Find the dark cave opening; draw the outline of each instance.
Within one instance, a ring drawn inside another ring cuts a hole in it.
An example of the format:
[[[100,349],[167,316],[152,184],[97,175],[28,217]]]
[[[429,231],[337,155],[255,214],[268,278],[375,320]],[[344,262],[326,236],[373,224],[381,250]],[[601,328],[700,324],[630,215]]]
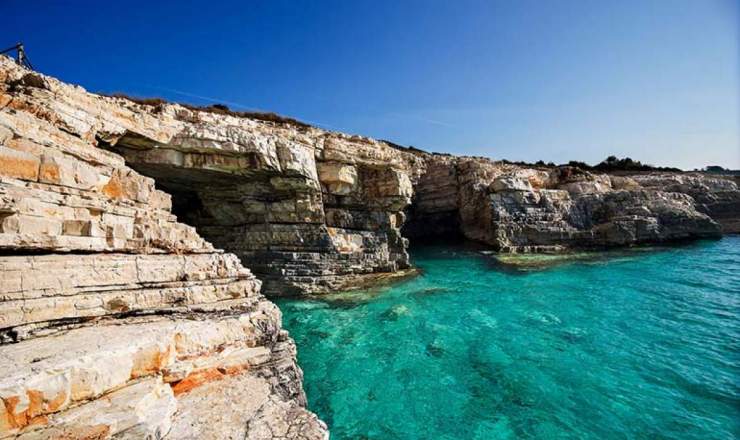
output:
[[[196,191],[187,189],[177,188],[177,189],[168,187],[157,182],[157,188],[171,195],[172,205],[172,213],[177,217],[180,222],[193,226],[197,228],[203,220],[211,216],[204,207],[203,203]]]
[[[401,229],[402,236],[410,240],[411,244],[423,243],[428,244],[438,242],[461,242],[466,240],[462,233],[459,212],[456,210],[436,212],[425,212],[418,209],[418,206],[412,203],[406,211],[407,218]]]

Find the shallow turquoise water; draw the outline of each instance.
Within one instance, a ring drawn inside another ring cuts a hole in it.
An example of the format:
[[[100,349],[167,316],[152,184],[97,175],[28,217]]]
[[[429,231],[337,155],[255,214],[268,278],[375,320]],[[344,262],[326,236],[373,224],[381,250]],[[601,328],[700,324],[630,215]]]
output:
[[[517,439],[529,438],[654,439],[732,439],[740,437],[740,236],[721,240],[668,249],[611,254],[543,269],[525,271],[504,266],[476,252],[462,248],[438,246],[418,249],[411,254],[424,275],[400,284],[331,301],[280,300],[285,325],[297,341],[310,408],[329,424],[333,439]]]

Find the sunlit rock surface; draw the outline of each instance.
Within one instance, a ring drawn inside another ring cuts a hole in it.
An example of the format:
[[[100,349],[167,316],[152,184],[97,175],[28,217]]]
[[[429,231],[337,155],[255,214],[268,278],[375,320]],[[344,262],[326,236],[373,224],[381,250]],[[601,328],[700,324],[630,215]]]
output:
[[[22,68],[0,56],[0,342],[0,436],[29,438],[68,437],[325,438],[327,428],[306,409],[293,343],[281,327],[279,310],[261,296],[325,293],[389,278],[409,270],[408,240],[454,236],[478,241],[501,253],[558,252],[713,237],[740,229],[739,192],[735,181],[690,173],[595,174],[571,167],[520,166],[481,158],[431,154],[363,137],[334,133],[282,119],[268,120],[165,103],[138,103],[128,99],[100,96]]]
[[[667,174],[619,175],[594,174],[570,167],[524,167],[481,158],[431,154],[359,136],[350,136],[280,119],[267,121],[236,114],[158,102],[141,104],[127,99],[99,96],[32,72],[5,69],[9,101],[0,139],[7,139],[0,158],[12,175],[42,182],[57,182],[73,190],[99,188],[100,200],[75,201],[74,207],[93,207],[111,197],[123,197],[160,211],[137,206],[111,207],[104,219],[81,211],[59,213],[54,221],[39,221],[32,214],[39,206],[18,206],[4,222],[8,244],[24,247],[126,251],[153,243],[170,251],[200,252],[203,236],[214,246],[233,253],[263,282],[263,291],[274,296],[343,290],[378,276],[408,269],[407,239],[453,235],[480,241],[504,252],[562,251],[573,248],[604,247],[711,237],[738,230],[739,193],[735,181],[694,174]],[[27,144],[52,137],[87,158],[85,163],[71,162]],[[141,174],[121,171],[109,176],[100,171],[101,164],[123,166],[123,161]],[[46,195],[13,194],[8,197],[32,197],[50,205],[66,206],[66,201]],[[198,233],[176,222],[169,213],[170,199],[141,175],[155,179],[157,187],[172,196],[172,210],[182,222],[195,227]],[[13,129],[28,127],[27,141],[14,140]]]
[[[156,117],[127,110],[124,106],[19,67],[5,57],[0,57],[0,438],[44,439],[165,438],[266,438],[327,439],[327,427],[305,408],[305,397],[294,344],[282,327],[279,309],[260,294],[261,282],[232,255],[216,249],[191,227],[179,222],[171,211],[171,196],[155,188],[154,181],[127,167],[120,155],[99,148],[100,143],[135,127],[145,135],[162,140],[172,131]]]
[[[410,236],[432,236],[447,232],[457,232],[467,238],[488,244],[499,252],[559,252],[577,249],[592,249],[650,243],[660,243],[721,236],[722,232],[736,232],[740,214],[740,192],[735,182],[727,179],[713,178],[698,174],[649,174],[626,176],[595,174],[569,166],[528,168],[483,158],[457,157],[416,152],[426,167],[416,185],[414,199],[404,233]]]

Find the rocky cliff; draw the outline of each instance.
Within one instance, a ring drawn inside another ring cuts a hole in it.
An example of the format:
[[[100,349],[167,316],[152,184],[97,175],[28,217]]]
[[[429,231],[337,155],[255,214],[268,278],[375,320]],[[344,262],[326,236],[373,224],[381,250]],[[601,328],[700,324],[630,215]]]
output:
[[[280,310],[260,294],[260,281],[232,255],[216,249],[171,213],[171,196],[155,188],[154,181],[127,167],[122,157],[99,147],[105,137],[125,134],[129,125],[155,137],[159,120],[21,68],[0,56],[0,345],[0,438],[44,439],[163,438],[272,438],[327,439],[326,426],[307,410],[294,343],[282,328]]]
[[[653,173],[626,175],[595,174],[572,167],[528,167],[493,161],[483,158],[457,157],[414,152],[425,166],[415,186],[414,202],[409,209],[409,221],[403,230],[405,236],[420,237],[443,233],[457,233],[467,238],[485,243],[502,252],[559,252],[571,249],[588,249],[717,237],[723,233],[737,233],[740,216],[740,192],[735,181],[710,177],[696,173]]]
[[[408,167],[401,153],[385,144],[370,139],[326,132],[315,128],[279,123],[268,123],[242,117],[190,110],[177,105],[164,104],[137,108],[140,112],[156,114],[173,126],[158,141],[131,130],[107,139],[110,148],[120,153],[132,167],[155,179],[158,185],[174,196],[176,213],[187,223],[195,225],[200,233],[216,246],[234,253],[264,281],[265,292],[274,295],[287,295],[335,290],[365,282],[381,273],[392,273],[409,268],[407,242],[401,237],[400,228],[404,220],[403,210],[411,201],[412,189]]]
[[[438,239],[445,235],[477,240],[501,252],[551,252],[715,237],[740,230],[740,192],[735,181],[687,173],[595,174],[577,168],[521,166],[480,158],[430,154],[363,137],[330,132],[286,119],[230,112],[220,107],[201,109],[169,103],[100,96],[22,68],[0,56],[0,341],[0,437],[50,438],[325,438],[327,428],[307,410],[293,343],[281,326],[279,310],[262,296],[318,293],[355,286],[409,270],[408,239]]]
[[[233,253],[263,282],[262,291],[270,295],[317,293],[351,287],[409,269],[408,240],[451,235],[483,242],[502,252],[554,252],[577,248],[597,248],[720,236],[721,232],[737,232],[740,228],[740,192],[735,181],[688,173],[598,174],[571,167],[526,167],[480,158],[430,154],[363,137],[331,132],[287,119],[231,112],[222,107],[196,108],[155,100],[133,101],[129,99],[99,96],[29,71],[8,83],[9,94],[23,98],[41,119],[65,133],[122,156],[127,166],[155,180],[156,187],[173,196],[172,212],[216,247]]]
[[[402,211],[410,202],[412,191],[408,164],[404,154],[385,144],[371,139],[328,132],[301,124],[263,121],[226,113],[193,109],[168,103],[140,104],[126,99],[97,96],[34,73],[27,73],[19,78],[8,81],[10,95],[23,99],[12,105],[31,107],[28,111],[56,129],[90,144],[119,153],[128,165],[142,174],[154,178],[158,187],[173,196],[173,210],[180,220],[197,228],[199,234],[218,247],[234,253],[264,282],[263,289],[269,294],[280,295],[336,289],[360,282],[368,275],[395,272],[409,267],[406,244],[399,233],[404,216]],[[8,125],[17,125],[22,121],[10,121]]]

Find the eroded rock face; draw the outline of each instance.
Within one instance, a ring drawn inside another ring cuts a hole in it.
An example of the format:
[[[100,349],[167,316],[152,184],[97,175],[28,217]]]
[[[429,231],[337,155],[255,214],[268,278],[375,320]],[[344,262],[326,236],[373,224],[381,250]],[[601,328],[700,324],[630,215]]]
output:
[[[178,105],[143,106],[124,99],[97,96],[35,73],[5,72],[10,107],[21,111],[5,115],[6,127],[28,128],[28,142],[39,143],[53,136],[73,150],[100,157],[80,164],[19,143],[12,137],[0,156],[0,162],[17,177],[84,190],[99,188],[101,197],[118,196],[149,204],[169,204],[169,198],[156,199],[162,192],[148,190],[151,180],[143,179],[141,174],[155,179],[158,187],[175,196],[173,211],[215,246],[236,254],[264,283],[264,291],[277,296],[336,289],[358,281],[366,275],[409,268],[406,244],[399,233],[404,211],[413,193],[408,156],[380,141],[326,132],[316,128],[268,122],[189,109]],[[147,222],[169,222],[172,228],[182,228],[162,205],[165,213],[158,217],[134,206],[110,214],[138,219],[135,223],[123,221],[112,240],[106,239],[95,216],[60,218],[58,222],[33,223],[21,217],[34,207],[23,208],[12,218],[6,220],[6,228],[35,228],[17,234],[36,237],[32,232],[47,232],[53,236],[66,236],[59,228],[66,228],[69,232],[93,230],[94,237],[84,240],[89,248],[97,250],[123,249],[139,245],[132,241],[150,242],[161,239],[145,235],[162,228],[149,227]],[[124,175],[106,176],[96,162],[114,161],[123,166],[121,157],[99,149],[87,151],[92,143],[121,153],[128,165],[140,172],[135,180]],[[57,239],[60,248],[83,239]],[[191,240],[201,240],[193,231]],[[6,128],[0,135],[8,137]]]
[[[740,192],[735,182],[694,174],[649,174],[626,176],[594,174],[568,166],[530,168],[478,158],[432,155],[416,152],[425,166],[416,184],[416,193],[404,233],[412,237],[434,235],[456,228],[467,238],[485,243],[502,252],[556,252],[579,248],[598,248],[716,237],[724,233],[736,232],[740,218]],[[435,224],[444,228],[430,226]]]
[[[402,209],[410,202],[412,187],[400,153],[384,144],[362,138],[352,138],[315,129],[270,125],[242,118],[194,113],[187,118],[203,118],[196,123],[186,122],[192,140],[208,136],[236,148],[238,152],[224,153],[225,147],[219,145],[194,153],[188,143],[163,146],[153,145],[133,147],[126,136],[117,141],[114,148],[125,156],[128,163],[155,179],[178,199],[190,202],[175,209],[184,221],[197,227],[199,232],[216,245],[234,253],[264,281],[266,292],[273,295],[286,295],[334,290],[355,283],[365,275],[406,269],[409,265],[406,245],[399,232],[403,219]],[[208,134],[197,127],[223,127],[223,136]],[[177,147],[164,160],[161,152]]]
[[[279,438],[328,439],[327,427],[306,409],[295,345],[281,326],[280,311],[260,294],[261,282],[232,255],[216,249],[171,213],[171,196],[155,188],[153,180],[127,167],[120,155],[98,148],[101,139],[126,135],[129,125],[141,128],[143,138],[165,140],[168,128],[158,129],[158,118],[146,116],[20,67],[0,56],[0,437],[29,439],[76,438],[265,438],[265,431]]]
[[[740,194],[736,181],[725,178],[708,176],[697,174],[655,173],[635,175],[631,177],[645,188],[654,189],[667,192],[687,194],[693,198],[699,211],[707,214],[720,224],[724,233],[740,233]]]
[[[38,74],[17,70],[4,72],[10,105],[4,129],[0,124],[0,139],[7,139],[0,160],[15,177],[66,186],[76,209],[67,213],[68,200],[44,193],[32,196],[60,212],[55,219],[42,221],[32,214],[41,207],[15,203],[12,211],[0,214],[8,246],[44,249],[105,251],[153,248],[152,252],[196,252],[212,244],[233,253],[263,281],[262,291],[272,295],[318,293],[356,286],[365,280],[408,269],[407,238],[459,236],[486,243],[503,252],[561,251],[572,248],[605,247],[719,236],[721,226],[726,233],[739,230],[740,193],[733,181],[686,174],[605,175],[588,173],[573,167],[530,168],[478,158],[432,154],[400,148],[373,139],[336,133],[298,124],[265,121],[168,104],[142,105],[126,99],[97,96]],[[31,145],[52,137],[86,162],[66,160]],[[135,202],[130,207],[111,206],[105,214],[94,206],[122,196]],[[123,165],[122,160],[137,171],[101,171],[100,163]],[[76,200],[74,190],[99,193],[102,201]],[[16,140],[9,127],[27,128],[27,140]],[[17,192],[35,189],[10,189],[6,199],[25,197]],[[177,222],[169,211],[169,205],[182,222],[194,226],[198,232]],[[173,198],[154,190],[148,177]]]

